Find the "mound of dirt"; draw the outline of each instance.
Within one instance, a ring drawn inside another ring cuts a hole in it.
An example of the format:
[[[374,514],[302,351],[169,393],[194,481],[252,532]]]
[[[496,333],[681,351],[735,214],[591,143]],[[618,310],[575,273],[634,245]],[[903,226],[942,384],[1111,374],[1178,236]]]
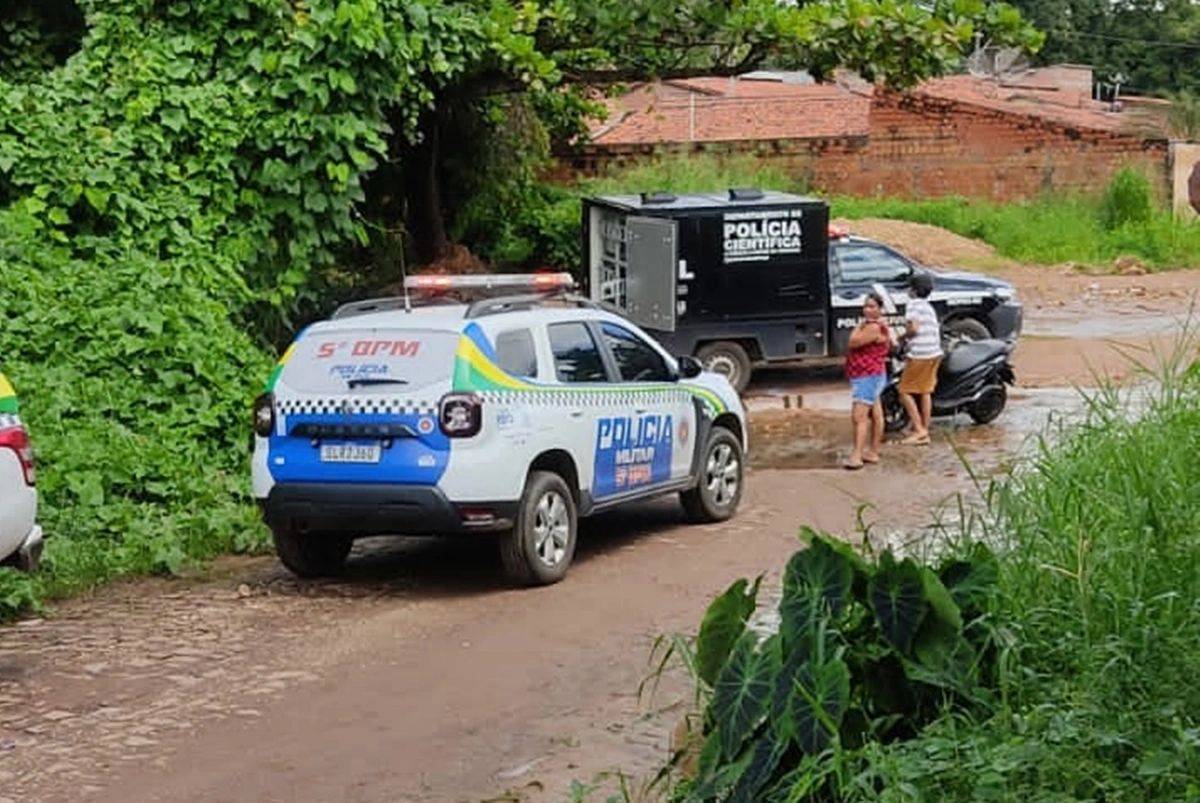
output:
[[[864,218],[853,220],[837,219],[833,224],[847,227],[851,233],[880,241],[892,246],[918,262],[933,266],[991,269],[1015,267],[1018,263],[997,254],[991,246],[981,241],[962,236],[937,226],[893,219]]]

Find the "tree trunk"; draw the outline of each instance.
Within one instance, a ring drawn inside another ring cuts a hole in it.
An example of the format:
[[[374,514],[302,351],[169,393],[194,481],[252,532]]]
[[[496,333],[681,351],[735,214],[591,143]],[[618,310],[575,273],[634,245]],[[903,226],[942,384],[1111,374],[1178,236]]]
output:
[[[440,138],[441,118],[435,111],[426,115],[423,142],[412,151],[409,163],[406,167],[408,206],[408,228],[416,258],[420,264],[426,264],[449,255],[451,246],[447,231],[441,188],[440,151]]]

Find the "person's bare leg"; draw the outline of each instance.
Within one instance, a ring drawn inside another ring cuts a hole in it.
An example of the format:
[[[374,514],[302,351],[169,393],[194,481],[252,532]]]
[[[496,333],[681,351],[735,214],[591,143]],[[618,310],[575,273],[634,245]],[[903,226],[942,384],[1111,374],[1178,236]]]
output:
[[[932,408],[932,394],[922,394],[920,400],[922,426],[922,430],[927,436],[930,432]]]
[[[883,410],[881,401],[876,401],[870,410],[870,419],[871,423],[870,432],[870,444],[863,454],[863,461],[869,463],[879,463],[881,449],[884,437],[885,427]]]
[[[909,419],[911,431],[910,437],[920,437],[928,434],[922,423],[923,420],[916,401],[912,395],[907,393],[900,393],[900,398]]]
[[[868,419],[869,407],[856,401],[852,403],[853,450],[845,465],[849,468],[861,468],[863,464],[863,455],[868,437]]]

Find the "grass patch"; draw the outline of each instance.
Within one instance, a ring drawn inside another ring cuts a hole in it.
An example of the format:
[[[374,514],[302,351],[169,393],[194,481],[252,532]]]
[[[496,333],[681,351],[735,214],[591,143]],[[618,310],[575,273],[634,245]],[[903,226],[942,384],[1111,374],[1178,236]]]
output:
[[[1090,394],[1084,420],[1051,431],[1023,468],[981,487],[985,505],[942,528],[947,538],[934,563],[950,598],[928,582],[905,582],[888,554],[845,568],[845,553],[815,544],[792,559],[784,576],[779,635],[727,649],[731,656],[716,674],[704,671],[703,649],[719,635],[724,645],[738,639],[755,601],[742,580],[709,607],[696,642],[673,638],[670,650],[695,676],[700,700],[708,704],[696,753],[677,757],[690,771],[663,770],[670,800],[748,799],[771,801],[848,800],[1174,801],[1200,799],[1200,672],[1200,475],[1194,455],[1200,443],[1200,368],[1191,331],[1175,353],[1160,358],[1151,390],[1132,404],[1111,387]],[[814,719],[803,705],[786,707],[792,720],[754,708],[754,700],[788,688],[772,681],[793,662],[845,662],[850,683],[824,684],[817,670],[798,675],[802,703],[825,711]],[[789,647],[788,610],[794,623],[817,623],[818,646]],[[816,721],[829,730],[825,742],[779,741],[780,732],[810,733]],[[751,747],[712,746],[730,733],[752,733]],[[917,635],[913,641],[897,642],[893,631],[910,619]],[[777,649],[780,635],[784,646],[774,662],[749,660]],[[908,565],[912,579],[930,569]],[[719,705],[733,693],[737,705]]]

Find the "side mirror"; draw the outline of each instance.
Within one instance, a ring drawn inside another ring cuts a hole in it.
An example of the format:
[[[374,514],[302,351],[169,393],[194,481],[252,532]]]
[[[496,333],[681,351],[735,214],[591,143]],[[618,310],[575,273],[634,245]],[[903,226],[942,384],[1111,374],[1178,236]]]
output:
[[[699,360],[691,356],[685,355],[677,358],[680,377],[686,379],[694,378],[700,375],[703,371],[703,367]]]

